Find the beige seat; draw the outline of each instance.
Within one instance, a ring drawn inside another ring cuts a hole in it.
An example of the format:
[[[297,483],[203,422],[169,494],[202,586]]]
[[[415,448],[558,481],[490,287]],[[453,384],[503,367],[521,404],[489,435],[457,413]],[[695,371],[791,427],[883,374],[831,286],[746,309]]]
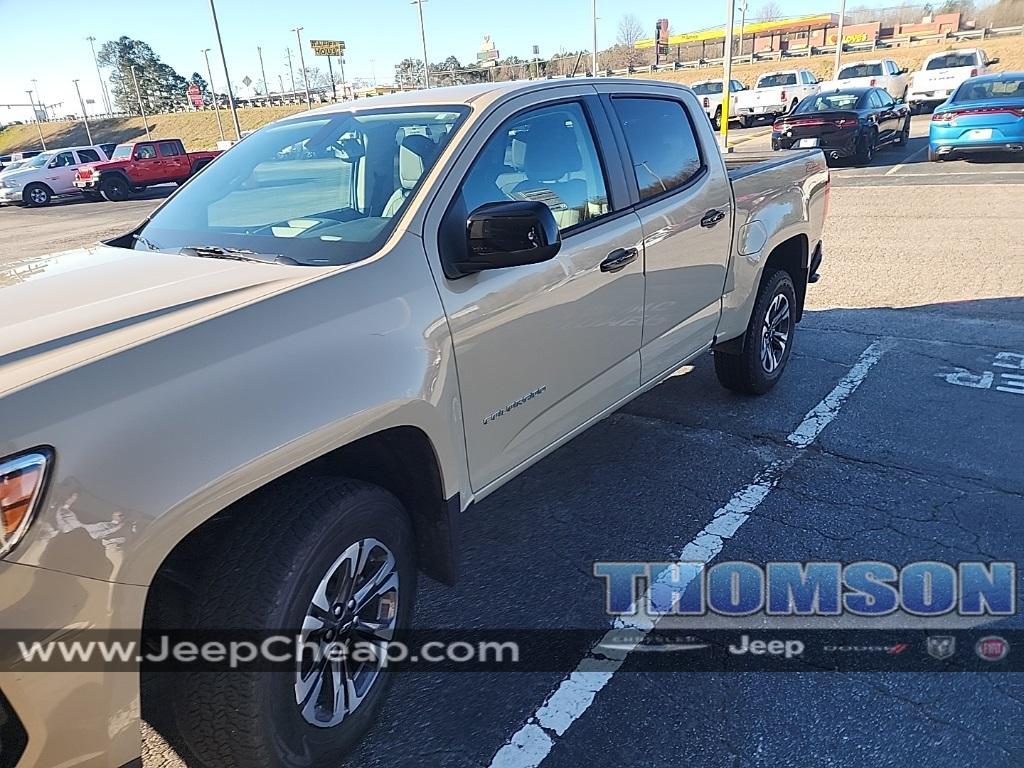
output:
[[[438,146],[428,137],[421,135],[411,135],[404,138],[399,148],[399,169],[400,187],[395,191],[386,204],[382,213],[382,217],[389,218],[394,216],[411,193],[426,169],[432,162],[438,151]]]
[[[585,180],[573,177],[580,175],[583,170],[583,162],[575,134],[572,128],[565,125],[565,117],[555,115],[533,120],[526,138],[523,166],[526,179],[515,185],[508,193],[515,199],[540,201],[549,206],[560,229],[565,229],[589,218],[587,185]]]

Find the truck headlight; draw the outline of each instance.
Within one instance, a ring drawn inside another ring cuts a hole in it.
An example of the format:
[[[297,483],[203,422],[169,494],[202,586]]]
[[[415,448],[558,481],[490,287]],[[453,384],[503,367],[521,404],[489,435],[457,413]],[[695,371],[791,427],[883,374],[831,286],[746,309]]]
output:
[[[29,527],[41,503],[53,456],[49,449],[38,448],[0,461],[0,558],[6,556],[17,544]]]

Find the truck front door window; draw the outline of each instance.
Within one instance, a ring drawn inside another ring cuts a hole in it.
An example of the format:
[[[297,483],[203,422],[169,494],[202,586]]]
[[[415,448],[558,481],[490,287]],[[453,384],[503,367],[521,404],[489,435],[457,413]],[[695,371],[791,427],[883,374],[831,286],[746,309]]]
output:
[[[516,116],[503,125],[488,142],[464,181],[463,194],[468,212],[486,203],[513,200],[539,201],[550,207],[561,231],[590,221],[610,211],[605,181],[591,132],[581,106],[574,102],[545,107]]]
[[[138,147],[136,151],[136,160],[150,160],[156,158],[156,149],[151,145],[144,145]]]

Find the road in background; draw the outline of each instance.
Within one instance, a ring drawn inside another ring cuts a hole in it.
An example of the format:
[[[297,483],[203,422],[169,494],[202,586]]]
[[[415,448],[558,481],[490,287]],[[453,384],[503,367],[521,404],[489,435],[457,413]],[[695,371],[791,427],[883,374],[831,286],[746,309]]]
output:
[[[585,433],[471,509],[461,523],[462,573],[454,589],[424,581],[417,599],[416,624],[421,627],[591,628],[596,640],[608,625],[603,584],[592,576],[593,561],[673,560],[732,496],[774,460],[792,461],[764,501],[724,545],[718,560],[911,560],[1017,559],[1024,548],[1023,393],[1010,366],[1024,354],[1024,245],[1020,235],[1024,202],[1024,164],[955,161],[936,165],[924,160],[928,116],[915,118],[909,146],[880,151],[868,168],[835,168],[820,282],[809,288],[807,314],[796,335],[793,360],[780,386],[762,398],[738,397],[719,388],[706,356]],[[624,667],[591,699],[558,703],[559,729],[540,729],[543,750],[506,749],[516,762],[494,762],[494,766],[729,766],[866,765],[874,766],[979,765],[998,768],[1024,765],[1024,684],[1019,675],[806,672],[746,674],[629,672]],[[411,673],[399,675],[377,726],[357,748],[346,766],[487,766],[524,726],[536,725],[539,710],[565,677],[565,673]],[[75,245],[103,230],[123,231],[155,205],[154,199],[122,204],[71,204],[43,210],[0,210],[0,257]],[[814,445],[796,453],[786,437],[875,343],[885,351]],[[160,701],[146,700],[146,768],[170,768],[190,764]],[[1021,627],[1018,618],[991,627]],[[745,146],[764,148],[763,134]]]

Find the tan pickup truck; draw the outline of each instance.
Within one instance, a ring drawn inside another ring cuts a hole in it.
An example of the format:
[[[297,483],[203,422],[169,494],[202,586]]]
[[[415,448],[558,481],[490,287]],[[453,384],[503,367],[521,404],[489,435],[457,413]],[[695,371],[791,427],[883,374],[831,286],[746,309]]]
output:
[[[455,578],[459,514],[571,438],[710,349],[722,384],[740,393],[761,394],[777,383],[791,354],[808,284],[816,279],[830,181],[819,151],[723,158],[699,101],[687,87],[636,80],[568,80],[436,89],[347,103],[283,119],[250,135],[178,190],[134,231],[111,241],[0,271],[0,630],[24,630],[38,640],[71,639],[97,629],[140,631],[300,628],[310,642],[339,645],[366,638],[386,644],[410,619],[418,571],[449,583]],[[370,662],[298,665],[292,674],[249,671],[177,674],[168,704],[191,752],[210,767],[315,766],[331,763],[372,723],[391,671]],[[0,672],[0,761],[3,765],[117,768],[140,759],[140,702],[152,695],[137,671],[90,666],[30,671],[8,658]]]

